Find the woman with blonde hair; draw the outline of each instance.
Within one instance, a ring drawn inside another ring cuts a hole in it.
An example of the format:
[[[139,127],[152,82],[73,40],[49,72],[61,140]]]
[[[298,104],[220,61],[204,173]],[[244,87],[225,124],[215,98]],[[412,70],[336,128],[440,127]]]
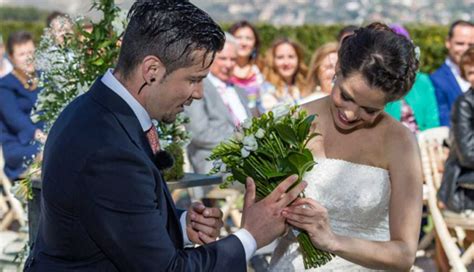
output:
[[[262,99],[262,105],[264,112],[269,110],[278,104],[293,104],[298,103],[301,98],[301,92],[304,88],[307,71],[307,67],[304,62],[304,52],[301,46],[295,42],[287,38],[283,38],[275,40],[272,45],[266,52],[264,66],[262,70],[265,80],[273,86],[263,88]]]
[[[332,89],[332,83],[334,78],[336,65],[337,61],[337,56],[338,42],[332,42],[321,45],[315,52],[312,57],[309,72],[307,76],[306,82],[306,87],[301,95],[306,98],[307,97],[317,98],[325,96],[330,94]]]

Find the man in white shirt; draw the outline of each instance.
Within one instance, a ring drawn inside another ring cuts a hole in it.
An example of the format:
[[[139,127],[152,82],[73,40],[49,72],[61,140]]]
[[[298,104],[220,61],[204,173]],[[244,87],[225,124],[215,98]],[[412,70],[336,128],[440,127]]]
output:
[[[202,79],[206,77],[215,52],[223,48],[224,36],[222,30],[206,13],[187,1],[137,1],[130,9],[130,20],[124,35],[117,67],[97,80],[88,92],[71,102],[61,114],[50,131],[44,150],[42,174],[42,203],[38,234],[24,271],[246,271],[246,263],[258,248],[264,246],[285,232],[286,224],[281,212],[307,186],[304,182],[286,192],[297,181],[296,177],[287,178],[266,198],[255,203],[255,183],[248,179],[241,231],[215,242],[222,224],[221,213],[217,208],[206,208],[201,204],[194,204],[187,211],[177,210],[160,172],[161,154],[155,128],[151,124],[152,119],[164,122],[173,122],[185,106],[202,97]],[[188,249],[184,248],[186,240],[203,246]]]
[[[245,91],[229,83],[237,56],[237,43],[234,37],[226,32],[226,41],[223,50],[217,53],[214,61],[210,68],[210,72],[203,82],[204,88],[203,98],[195,102],[189,107],[184,110],[190,119],[190,123],[186,125],[186,129],[191,133],[191,141],[188,147],[188,156],[195,172],[206,174],[212,167],[212,163],[206,160],[215,146],[221,142],[229,138],[233,133],[234,129],[242,123],[246,119],[252,117],[248,105]]]
[[[450,118],[451,108],[457,97],[468,90],[471,85],[461,77],[459,65],[461,56],[470,46],[474,46],[474,24],[471,22],[460,20],[455,22],[451,25],[445,45],[448,50],[448,56],[443,65],[430,76],[435,89],[435,93],[438,105],[440,120],[440,125],[445,126],[450,126]]]

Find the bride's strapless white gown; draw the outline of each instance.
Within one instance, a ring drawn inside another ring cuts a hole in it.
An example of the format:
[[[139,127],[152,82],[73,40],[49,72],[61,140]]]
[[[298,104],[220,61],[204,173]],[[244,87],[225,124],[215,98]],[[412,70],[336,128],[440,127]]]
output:
[[[388,212],[391,189],[388,171],[384,169],[335,159],[317,159],[318,164],[309,172],[305,176],[304,180],[309,182],[304,195],[321,203],[328,211],[331,226],[335,234],[375,241],[390,241],[388,218]],[[276,249],[273,254],[270,266],[272,271],[304,271],[304,265],[295,236],[290,232],[285,236],[280,238]],[[325,265],[310,271],[372,271],[337,256]]]

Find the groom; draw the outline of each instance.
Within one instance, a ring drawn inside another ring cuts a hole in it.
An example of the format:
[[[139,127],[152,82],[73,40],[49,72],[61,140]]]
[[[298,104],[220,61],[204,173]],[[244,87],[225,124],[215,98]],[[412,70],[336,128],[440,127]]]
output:
[[[242,228],[236,233],[214,243],[222,223],[220,211],[195,204],[186,212],[177,211],[157,165],[164,164],[155,154],[160,147],[151,119],[173,123],[177,114],[194,100],[202,98],[202,79],[206,77],[216,52],[222,49],[224,41],[223,32],[208,15],[187,1],[157,1],[141,1],[134,4],[130,11],[130,21],[124,36],[117,67],[98,79],[87,93],[74,101],[65,109],[51,130],[44,150],[42,204],[40,224],[36,242],[26,263],[25,271],[246,271],[246,263],[258,248],[269,243],[285,231],[285,221],[280,211],[294,200],[304,187],[303,183],[286,192],[297,179],[288,177],[269,197],[255,203],[255,185],[250,178],[247,183]],[[185,243],[205,244],[191,249],[184,249]]]

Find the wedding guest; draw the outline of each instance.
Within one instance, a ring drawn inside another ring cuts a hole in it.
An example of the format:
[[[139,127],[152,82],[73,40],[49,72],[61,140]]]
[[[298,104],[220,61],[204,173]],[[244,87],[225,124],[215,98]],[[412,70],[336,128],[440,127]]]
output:
[[[21,31],[12,33],[7,40],[7,51],[14,68],[12,72],[0,79],[0,132],[0,142],[2,142],[5,163],[4,170],[7,177],[12,180],[16,180],[20,178],[26,169],[25,163],[32,160],[38,155],[39,149],[39,143],[44,143],[46,137],[42,130],[42,122],[34,123],[29,116],[36,102],[40,89],[38,86],[38,73],[35,69],[33,59],[35,48],[32,35],[27,32]]]
[[[189,158],[195,172],[198,173],[206,174],[212,169],[212,162],[207,160],[210,155],[213,148],[223,141],[229,138],[233,133],[236,127],[243,123],[244,120],[252,116],[248,106],[248,102],[245,90],[234,85],[230,82],[238,54],[238,50],[239,46],[237,40],[226,32],[226,39],[224,47],[221,51],[216,53],[215,59],[213,63],[210,67],[210,72],[207,77],[203,80],[203,99],[193,102],[185,111],[191,121],[186,125],[186,129],[191,133],[191,141],[187,148]]]
[[[64,43],[64,37],[69,34],[73,33],[73,24],[71,20],[67,14],[58,11],[54,11],[47,17],[46,24],[50,29],[50,34],[52,34],[55,39],[55,40],[58,45]]]
[[[3,41],[3,37],[1,33],[0,34],[0,78],[4,77],[5,76],[10,73],[13,69],[13,67],[9,60],[6,58],[5,51],[5,45]]]
[[[441,207],[457,212],[474,209],[474,192],[473,188],[474,184],[474,46],[472,46],[461,56],[460,63],[461,75],[470,85],[469,90],[457,98],[454,104],[451,117],[450,144],[450,148],[449,155],[446,161],[442,180],[438,195],[442,203]],[[436,246],[436,261],[439,271],[445,271],[450,270],[449,262],[442,248],[442,244],[437,241]],[[469,245],[474,242],[474,231],[466,231],[466,241]]]
[[[435,91],[428,74],[417,72],[416,78],[413,86],[406,96],[405,96],[399,100],[388,103],[385,107],[385,111],[391,116],[397,120],[400,121],[414,133],[439,126],[439,120],[438,107],[435,95]],[[411,40],[409,33],[402,25],[395,24],[390,26],[394,32]]]
[[[357,31],[343,40],[339,51],[335,82],[331,95],[304,105],[309,113],[318,115],[311,131],[320,134],[308,143],[317,164],[304,176],[309,185],[305,190],[305,198],[299,198],[283,211],[288,223],[299,230],[307,231],[315,248],[334,253],[336,257],[324,265],[310,271],[371,271],[376,270],[409,271],[415,261],[422,210],[422,171],[416,138],[407,128],[387,115],[383,110],[386,103],[403,97],[411,88],[418,68],[415,47],[410,40],[392,32],[386,25],[374,23]],[[272,257],[271,271],[304,271],[303,258],[293,231],[289,231],[280,241]]]
[[[305,86],[305,81],[307,73],[307,67],[304,62],[304,53],[302,47],[294,41],[288,38],[281,38],[274,41],[271,47],[266,51],[264,65],[263,74],[266,81],[272,85],[264,87],[261,94],[262,99],[262,107],[264,111],[270,110],[275,106],[279,104],[293,104],[298,103],[301,98],[301,92]]]
[[[458,96],[465,92],[469,89],[469,83],[461,77],[459,65],[461,56],[469,47],[474,45],[474,24],[471,22],[462,20],[458,20],[451,24],[445,43],[448,52],[448,56],[442,66],[432,73],[430,77],[435,89],[435,93],[438,105],[438,109],[440,118],[440,125],[445,126],[450,126],[450,115],[452,105]]]
[[[330,95],[335,74],[335,66],[337,62],[337,57],[338,43],[334,42],[324,44],[316,49],[312,57],[309,70],[306,81],[306,86],[301,95],[306,99],[314,99]]]
[[[136,1],[132,6],[115,70],[110,69],[96,80],[89,91],[77,98],[64,109],[51,129],[44,150],[42,177],[41,211],[38,234],[25,266],[25,271],[195,271],[246,271],[246,263],[259,247],[263,247],[285,232],[286,225],[280,211],[297,197],[305,187],[304,181],[288,191],[298,178],[291,177],[283,181],[268,198],[255,202],[255,183],[248,179],[243,211],[242,228],[232,235],[216,241],[222,226],[222,212],[216,208],[207,208],[196,202],[186,211],[176,209],[161,171],[171,164],[169,157],[161,148],[152,118],[160,122],[172,123],[184,108],[203,96],[202,81],[208,73],[216,52],[221,50],[224,44],[224,35],[221,29],[206,13],[187,1],[154,0],[150,1]],[[185,245],[203,244],[186,249]]]
[[[257,65],[258,56],[260,44],[260,39],[257,31],[254,26],[247,21],[244,20],[236,23],[231,26],[229,32],[234,36],[238,43],[236,63],[234,67],[230,81],[236,86],[242,88],[246,91],[249,103],[248,107],[253,111],[257,110],[259,106],[260,94],[260,88],[264,81],[263,75]]]

